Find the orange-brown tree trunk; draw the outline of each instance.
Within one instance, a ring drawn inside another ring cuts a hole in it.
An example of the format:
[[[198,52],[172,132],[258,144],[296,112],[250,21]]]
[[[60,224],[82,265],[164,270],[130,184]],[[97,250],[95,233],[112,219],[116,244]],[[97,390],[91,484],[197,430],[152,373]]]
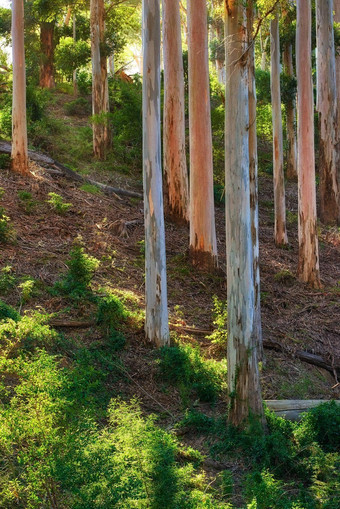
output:
[[[29,175],[28,163],[27,140],[26,103],[26,85],[25,62],[24,37],[24,7],[23,0],[12,0],[12,50],[13,72],[13,87],[12,110],[12,143],[11,164],[12,170],[23,175]]]
[[[317,107],[319,115],[320,136],[319,151],[320,195],[320,217],[322,222],[329,224],[340,223],[340,203],[339,178],[337,165],[339,164],[337,152],[338,135],[339,129],[337,125],[337,111],[338,107],[337,102],[335,60],[334,35],[333,28],[333,0],[317,0],[316,4],[317,18],[317,80],[318,94]]]
[[[298,107],[298,185],[299,191],[298,195],[299,209],[299,257],[298,274],[301,281],[308,283],[314,287],[320,287],[318,241],[317,224],[316,201],[315,166],[314,141],[314,108],[311,53],[311,0],[298,0],[297,5],[296,61],[297,65]]]
[[[107,56],[103,50],[105,39],[105,19],[104,0],[91,0],[90,7],[91,48],[92,62],[92,106],[93,122],[92,126],[93,130],[93,147],[94,155],[97,159],[101,160],[105,159],[107,151],[111,144],[111,134],[109,116],[109,99],[108,88],[107,65]]]
[[[43,88],[48,88],[50,89],[55,87],[54,66],[54,34],[55,22],[42,22],[40,28],[40,44],[42,56],[41,64],[40,69],[40,86]]]
[[[180,9],[178,0],[163,0],[163,41],[164,63],[164,101],[163,140],[164,162],[164,206],[166,215],[176,222],[189,222],[189,189],[186,159],[185,134],[185,110],[184,87],[184,77],[181,34]]]
[[[275,17],[271,22],[271,85],[272,107],[273,131],[273,151],[274,195],[275,228],[274,235],[275,243],[279,246],[288,244],[288,240],[286,228],[285,182],[284,181],[283,158],[283,144],[282,125],[281,102],[280,77],[280,53],[279,30],[279,25],[278,14],[276,13]]]
[[[189,126],[190,148],[190,255],[194,264],[206,268],[215,268],[217,264],[217,248],[215,222],[213,183],[213,166],[209,76],[207,14],[206,0],[188,0],[187,6],[188,20],[188,49],[189,71]]]

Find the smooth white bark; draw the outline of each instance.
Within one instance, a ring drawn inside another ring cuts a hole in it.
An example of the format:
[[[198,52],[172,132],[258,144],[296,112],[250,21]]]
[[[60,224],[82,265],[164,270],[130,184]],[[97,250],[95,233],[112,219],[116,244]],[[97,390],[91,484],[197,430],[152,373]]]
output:
[[[178,0],[163,0],[163,42],[164,64],[164,105],[163,128],[164,172],[164,197],[166,214],[175,221],[188,222],[189,218],[189,188],[186,158],[185,135],[185,110],[183,61],[181,37],[181,30],[180,9]]]
[[[190,148],[190,253],[194,264],[211,268],[217,266],[217,245],[216,239],[213,182],[213,166],[211,120],[209,78],[208,43],[207,16],[207,8],[205,0],[187,0],[189,80],[189,126]]]
[[[296,108],[295,105],[295,97],[293,96],[286,105],[286,117],[287,139],[288,144],[287,155],[287,179],[297,179],[297,143],[295,127]],[[292,45],[291,43],[286,43],[283,56],[284,66],[284,71],[290,78],[294,77]]]
[[[274,237],[276,245],[284,245],[288,244],[288,240],[286,228],[285,184],[284,180],[283,159],[283,143],[282,124],[281,101],[280,78],[280,50],[278,13],[270,23],[271,37],[271,85],[272,107],[273,131],[273,156],[274,192],[275,228]]]
[[[257,345],[255,330],[255,301],[253,255],[250,203],[249,162],[249,114],[248,97],[249,91],[246,49],[247,42],[245,20],[245,8],[236,0],[228,0],[226,8],[226,67],[227,75],[226,98],[226,133],[225,137],[226,173],[226,225],[227,271],[228,333],[227,360],[228,362],[229,422],[237,426],[244,424],[252,413],[258,417],[263,415],[257,356]]]
[[[143,171],[144,193],[145,231],[145,292],[146,304],[145,331],[147,339],[158,346],[169,345],[169,334],[167,300],[166,261],[162,187],[161,152],[160,111],[160,9],[159,0],[143,0],[143,60],[144,64],[143,73]]]
[[[297,7],[296,58],[297,66],[298,108],[298,191],[299,211],[299,262],[298,273],[301,280],[315,287],[320,287],[318,240],[316,206],[315,167],[314,140],[314,107],[312,73],[311,46],[311,0],[297,0]]]
[[[26,100],[26,81],[25,60],[24,37],[24,7],[23,0],[12,0],[12,50],[13,72],[13,86],[12,109],[12,144],[11,163],[13,171],[25,175],[29,174],[28,163],[27,140]]]

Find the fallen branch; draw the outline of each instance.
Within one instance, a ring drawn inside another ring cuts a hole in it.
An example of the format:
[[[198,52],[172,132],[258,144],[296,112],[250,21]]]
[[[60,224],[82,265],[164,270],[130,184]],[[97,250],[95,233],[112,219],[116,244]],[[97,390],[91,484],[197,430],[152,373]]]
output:
[[[71,328],[87,328],[91,327],[95,325],[94,321],[83,322],[85,321],[70,321],[56,320],[52,320],[48,322],[52,327]]]
[[[277,416],[283,417],[290,420],[297,420],[301,417],[301,413],[305,412],[319,405],[328,401],[329,400],[266,400],[265,403],[270,410],[274,411]],[[336,405],[340,405],[340,400],[335,400]]]
[[[83,183],[89,183],[96,186],[108,195],[118,195],[142,199],[142,194],[136,192],[107,185],[81,175],[48,156],[39,152],[29,150],[28,155],[30,159],[40,164],[47,166],[46,171],[56,174],[56,169],[72,180]],[[0,141],[0,152],[2,153],[11,154],[11,143],[3,141]]]

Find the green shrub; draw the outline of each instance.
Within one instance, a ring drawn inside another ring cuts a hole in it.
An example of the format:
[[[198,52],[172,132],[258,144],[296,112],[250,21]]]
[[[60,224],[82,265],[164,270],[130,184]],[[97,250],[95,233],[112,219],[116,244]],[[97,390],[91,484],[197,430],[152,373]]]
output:
[[[35,288],[36,282],[35,280],[31,278],[27,278],[27,279],[18,285],[18,287],[21,291],[21,303],[24,304],[28,302],[28,301],[32,296]]]
[[[3,354],[14,356],[12,355],[17,352],[21,349],[31,350],[38,347],[47,346],[51,346],[57,338],[57,333],[47,325],[49,317],[48,316],[38,312],[34,312],[29,315],[24,316],[19,320],[18,313],[13,313],[12,309],[4,308],[4,313],[11,314],[13,318],[9,317],[6,321],[2,321],[0,325],[0,343]]]
[[[83,97],[80,97],[70,102],[65,104],[64,107],[66,114],[70,116],[75,116],[90,115],[91,113],[91,106],[88,100]]]
[[[128,316],[128,313],[125,307],[119,298],[116,295],[110,294],[100,299],[98,307],[97,316],[97,320],[98,324],[102,325],[106,331],[120,329],[122,325],[126,320]]]
[[[48,192],[49,200],[47,200],[47,203],[49,203],[52,209],[58,214],[63,215],[68,212],[68,211],[73,205],[69,203],[64,202],[63,198],[59,194],[52,192],[50,192],[49,194]]]
[[[62,281],[56,283],[54,289],[68,295],[70,298],[78,298],[83,296],[89,292],[90,284],[95,272],[98,268],[100,264],[99,260],[86,254],[80,243],[76,242],[70,253],[70,258],[66,263],[68,267],[68,271]]]
[[[8,305],[0,299],[0,321],[10,319],[14,321],[19,321],[21,318],[20,314],[12,307]]]
[[[0,169],[8,169],[10,168],[10,164],[11,158],[9,154],[0,154]]]
[[[217,296],[213,296],[213,316],[214,332],[206,338],[209,339],[214,343],[223,348],[226,348],[227,344],[227,319],[228,315],[227,308],[227,303],[219,300]]]
[[[3,267],[0,272],[0,293],[5,294],[15,286],[16,282],[16,277],[15,275],[12,267],[8,265],[8,266]]]
[[[6,139],[10,139],[12,135],[12,107],[10,103],[3,105],[2,106],[0,110],[0,137],[2,137]]]
[[[193,391],[200,400],[214,402],[225,386],[226,376],[226,365],[216,361],[203,359],[198,348],[194,348],[183,344],[175,347],[162,347],[159,352],[159,367],[162,378],[167,382],[175,384],[180,390],[184,403],[188,403],[188,398]]]
[[[30,214],[36,205],[36,203],[33,199],[32,195],[29,191],[22,190],[17,193],[21,203],[24,209],[27,214]]]
[[[14,230],[11,224],[10,219],[6,214],[5,208],[1,207],[0,208],[0,243],[6,243],[12,241],[14,238]]]

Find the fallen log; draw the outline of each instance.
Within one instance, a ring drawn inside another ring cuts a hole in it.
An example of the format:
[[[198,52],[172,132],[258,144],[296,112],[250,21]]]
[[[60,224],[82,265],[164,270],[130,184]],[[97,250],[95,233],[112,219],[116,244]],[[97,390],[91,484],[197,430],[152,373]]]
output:
[[[325,403],[329,400],[265,400],[264,402],[270,410],[274,411],[277,416],[283,417],[289,420],[298,420],[301,418],[301,414],[323,403]],[[336,405],[340,405],[340,400],[335,400]]]
[[[30,159],[42,165],[46,165],[46,170],[48,171],[52,170],[51,173],[56,173],[55,169],[59,170],[63,175],[71,179],[71,180],[83,183],[89,183],[96,186],[108,195],[114,195],[130,197],[142,199],[142,194],[134,191],[113,187],[83,176],[74,171],[48,156],[39,152],[28,150],[28,155]],[[11,154],[11,143],[4,141],[0,141],[0,153]]]

